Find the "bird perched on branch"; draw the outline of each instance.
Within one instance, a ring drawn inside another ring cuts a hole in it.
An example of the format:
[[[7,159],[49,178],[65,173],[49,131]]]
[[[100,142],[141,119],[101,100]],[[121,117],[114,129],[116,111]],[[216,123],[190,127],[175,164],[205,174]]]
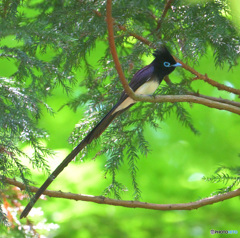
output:
[[[118,102],[113,107],[105,116],[87,135],[73,150],[62,162],[53,172],[39,189],[35,195],[33,196],[28,204],[21,214],[20,218],[26,217],[40,196],[64,168],[68,165],[70,161],[74,159],[77,154],[86,146],[92,142],[92,140],[98,138],[105,130],[116,117],[135,104],[136,102],[131,98],[124,92],[123,92]],[[176,62],[170,53],[165,46],[164,46],[154,52],[154,59],[151,63],[140,70],[134,75],[129,85],[136,94],[143,95],[152,95],[156,90],[164,77],[171,73],[177,67],[182,65]]]

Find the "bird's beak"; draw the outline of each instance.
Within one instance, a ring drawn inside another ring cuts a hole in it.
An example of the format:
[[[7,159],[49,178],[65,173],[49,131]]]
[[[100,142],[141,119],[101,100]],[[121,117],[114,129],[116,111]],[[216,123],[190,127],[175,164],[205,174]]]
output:
[[[170,66],[175,67],[182,67],[182,64],[178,63],[175,64]]]

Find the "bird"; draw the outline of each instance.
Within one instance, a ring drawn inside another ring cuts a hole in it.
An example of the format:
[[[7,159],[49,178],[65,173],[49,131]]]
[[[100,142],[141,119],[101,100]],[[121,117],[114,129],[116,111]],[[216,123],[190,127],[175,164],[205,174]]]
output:
[[[103,118],[86,136],[72,151],[58,166],[47,179],[32,198],[20,215],[20,219],[26,217],[36,202],[42,194],[53,181],[62,171],[77,155],[83,148],[89,144],[95,139],[99,137],[117,116],[118,116],[135,104],[136,102],[131,98],[123,91],[118,101],[112,108]],[[162,81],[164,77],[168,75],[173,72],[176,67],[182,66],[178,61],[177,63],[165,45],[162,46],[153,52],[154,60],[150,64],[144,67],[135,73],[130,82],[129,85],[134,92],[139,95],[152,95],[156,90]]]

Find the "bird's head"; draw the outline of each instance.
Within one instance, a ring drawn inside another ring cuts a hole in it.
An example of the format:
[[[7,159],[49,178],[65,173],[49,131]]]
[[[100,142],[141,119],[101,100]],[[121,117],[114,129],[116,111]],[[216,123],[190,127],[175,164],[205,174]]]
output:
[[[155,56],[155,60],[153,61],[154,65],[156,71],[160,71],[158,72],[165,75],[164,76],[169,74],[177,67],[182,66],[181,64],[176,62],[173,57],[165,46],[162,47],[156,50],[153,54]]]

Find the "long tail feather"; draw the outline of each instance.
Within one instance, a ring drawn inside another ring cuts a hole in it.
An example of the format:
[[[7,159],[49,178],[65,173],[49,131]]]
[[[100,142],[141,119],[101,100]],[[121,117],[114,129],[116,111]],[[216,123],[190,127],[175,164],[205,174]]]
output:
[[[115,117],[116,117],[125,111],[127,108],[124,109],[115,113],[114,112],[114,111],[118,106],[121,103],[117,103],[105,117],[91,130],[88,134],[72,151],[61,163],[52,173],[43,184],[32,198],[21,214],[20,219],[27,216],[30,211],[36,202],[43,193],[47,188],[59,174],[78,154],[86,145],[91,143],[93,139],[95,139],[99,137],[111,123]]]

